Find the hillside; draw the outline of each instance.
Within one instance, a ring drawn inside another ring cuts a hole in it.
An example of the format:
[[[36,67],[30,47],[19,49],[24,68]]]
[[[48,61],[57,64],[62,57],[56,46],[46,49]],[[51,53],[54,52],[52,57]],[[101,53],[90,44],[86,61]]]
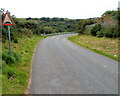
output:
[[[111,37],[109,38],[115,37],[119,37],[120,35],[120,33],[118,33],[118,11],[106,11],[101,17],[97,18],[84,19],[79,22],[78,27],[78,33],[80,34],[84,34],[100,37]]]

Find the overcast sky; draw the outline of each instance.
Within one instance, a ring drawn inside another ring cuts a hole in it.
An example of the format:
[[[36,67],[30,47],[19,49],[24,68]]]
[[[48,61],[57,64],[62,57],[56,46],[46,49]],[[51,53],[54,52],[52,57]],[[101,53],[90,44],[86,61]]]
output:
[[[5,10],[8,10],[12,13],[10,14],[17,16],[15,17],[24,18],[31,17],[35,18],[46,17],[60,17],[74,19],[92,18],[93,17],[100,17],[105,11],[110,10],[117,10],[118,6],[118,1],[120,0],[1,0],[0,2],[0,6],[1,8],[5,8]]]

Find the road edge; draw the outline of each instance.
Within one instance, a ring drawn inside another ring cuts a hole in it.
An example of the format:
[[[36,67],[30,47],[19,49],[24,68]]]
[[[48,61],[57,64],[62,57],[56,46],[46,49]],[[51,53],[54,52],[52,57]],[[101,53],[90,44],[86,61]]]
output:
[[[24,94],[30,94],[29,89],[31,84],[32,76],[32,66],[35,54],[36,50],[38,46],[41,41],[40,39],[39,41],[36,45],[34,50],[33,53],[31,60],[30,67],[29,77],[27,87],[24,92]],[[45,39],[45,38],[44,37],[44,39]],[[42,38],[42,40],[43,40],[43,39]]]

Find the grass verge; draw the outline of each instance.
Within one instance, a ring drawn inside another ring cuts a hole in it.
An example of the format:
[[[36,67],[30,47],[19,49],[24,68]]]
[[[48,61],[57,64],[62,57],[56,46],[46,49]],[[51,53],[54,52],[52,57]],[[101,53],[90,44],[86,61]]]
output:
[[[21,58],[20,57],[20,61],[14,64],[9,65],[7,64],[6,63],[6,62],[2,60],[2,72],[3,70],[2,79],[2,94],[24,94],[25,91],[27,87],[29,78],[30,76],[30,72],[31,62],[34,51],[35,48],[39,41],[45,38],[46,37],[36,36],[32,36],[31,38],[27,37],[23,38],[19,38],[19,43],[13,43],[12,41],[12,50],[13,50],[18,53],[19,53]],[[2,44],[2,50],[3,52],[7,52],[8,50],[8,42]]]
[[[118,38],[112,39],[114,38],[106,38],[104,37],[100,38],[88,35],[76,35],[68,37],[68,39],[77,44],[84,47],[89,49],[95,52],[103,55],[118,61],[120,61],[120,59],[118,59],[118,54],[119,56],[118,51]]]

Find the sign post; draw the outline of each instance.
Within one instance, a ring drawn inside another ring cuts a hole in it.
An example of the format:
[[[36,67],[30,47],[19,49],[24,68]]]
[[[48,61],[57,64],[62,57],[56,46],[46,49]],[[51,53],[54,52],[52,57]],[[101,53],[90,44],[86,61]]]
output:
[[[9,26],[8,27],[8,35],[9,47],[9,52],[11,55],[12,50],[11,52],[11,45],[10,41],[11,43],[10,30],[10,25],[14,25],[14,24],[11,18],[10,17],[8,10],[5,14],[2,24],[3,25]]]
[[[8,26],[8,34],[9,46],[9,52],[11,55],[11,45],[10,40],[11,42],[10,31],[10,26]]]

